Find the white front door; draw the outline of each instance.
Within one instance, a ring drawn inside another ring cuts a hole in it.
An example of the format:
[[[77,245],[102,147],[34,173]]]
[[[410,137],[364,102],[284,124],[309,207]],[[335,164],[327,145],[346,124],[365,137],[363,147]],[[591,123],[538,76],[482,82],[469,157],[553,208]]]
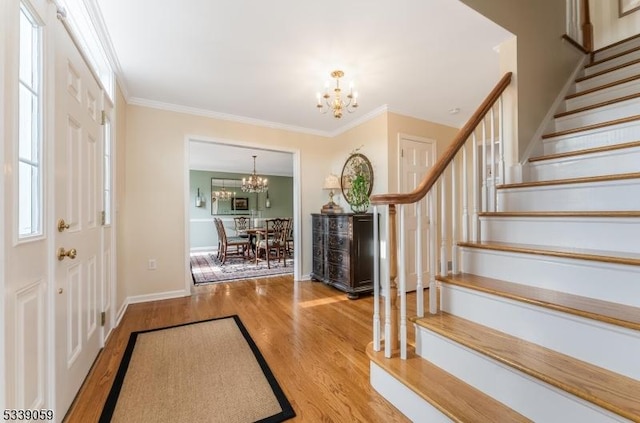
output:
[[[56,253],[65,253],[54,265],[55,285],[56,416],[64,416],[87,374],[101,346],[100,332],[101,280],[103,275],[101,253],[101,226],[102,194],[101,190],[102,170],[101,144],[103,135],[100,120],[101,91],[99,86],[62,24],[55,21],[55,113],[54,168],[55,175],[54,206],[56,220],[63,219],[69,227],[55,232],[54,243]]]
[[[428,284],[430,271],[428,264],[429,250],[428,242],[430,229],[428,213],[429,209],[428,196],[421,200],[421,213],[419,217],[416,204],[404,206],[405,232],[405,243],[406,259],[405,263],[407,291],[412,291],[416,289],[418,274],[416,256],[416,250],[419,237],[422,245],[422,282],[424,287]],[[435,163],[436,155],[436,144],[435,140],[405,135],[400,134],[399,139],[400,150],[399,183],[399,192],[409,192],[416,188],[422,180],[431,166]],[[417,233],[418,219],[422,221],[422,231]]]

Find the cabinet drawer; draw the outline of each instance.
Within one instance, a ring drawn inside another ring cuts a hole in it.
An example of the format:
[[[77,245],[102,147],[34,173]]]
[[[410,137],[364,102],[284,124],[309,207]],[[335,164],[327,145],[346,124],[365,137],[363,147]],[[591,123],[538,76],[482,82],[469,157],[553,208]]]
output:
[[[338,250],[346,252],[350,251],[349,250],[349,238],[344,235],[342,236],[332,236],[327,238],[327,243],[328,249]]]
[[[324,219],[314,216],[312,218],[312,230],[315,234],[317,232],[322,233],[324,230]]]
[[[348,267],[350,260],[350,255],[348,250],[341,250],[329,249],[327,252],[327,258],[328,262],[337,265],[344,266]]]
[[[334,283],[338,283],[342,285],[349,286],[350,282],[350,273],[348,268],[335,264],[329,263],[327,267],[326,277],[330,282]]]
[[[331,234],[339,234],[348,233],[350,230],[350,216],[337,216],[328,219],[327,224],[328,222],[328,232]]]

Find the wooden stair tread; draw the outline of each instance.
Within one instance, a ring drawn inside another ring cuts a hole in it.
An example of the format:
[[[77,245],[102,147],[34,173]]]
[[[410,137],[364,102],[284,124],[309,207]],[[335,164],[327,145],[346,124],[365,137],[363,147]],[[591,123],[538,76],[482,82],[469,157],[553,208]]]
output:
[[[409,349],[407,359],[403,360],[398,357],[384,358],[384,351],[375,352],[371,342],[366,349],[367,354],[371,360],[399,380],[422,398],[455,422],[478,422],[482,421],[491,422],[530,422],[530,420],[506,406],[417,355]]]
[[[640,93],[633,94],[609,100],[583,107],[575,109],[568,111],[558,113],[554,115],[554,118],[559,118],[568,116],[586,111],[594,110],[599,108],[618,103],[634,99],[640,97]]]
[[[535,287],[469,274],[460,274],[435,277],[440,281],[531,304],[619,326],[635,330],[640,330],[640,308],[633,307],[616,303]]]
[[[640,421],[640,382],[543,347],[472,322],[440,311],[437,315],[431,315],[415,320],[416,324],[500,362],[567,392],[631,420]]]
[[[640,266],[640,254],[625,252],[619,252],[552,246],[545,246],[525,244],[500,242],[459,242],[458,246],[497,251],[520,253],[572,259],[593,261],[636,266]]]
[[[632,122],[640,119],[640,115],[634,115],[627,117],[618,119],[610,121],[602,122],[590,125],[570,129],[542,135],[542,139],[546,139],[564,135],[568,135],[606,127],[624,123]]]
[[[640,147],[640,141],[631,142],[584,149],[571,151],[567,152],[552,154],[530,158],[528,160],[529,163],[535,162],[576,156],[617,150],[631,148]]]
[[[601,64],[611,60],[616,59],[634,52],[639,51],[640,51],[640,46],[636,47],[634,47],[623,51],[612,55],[608,57],[595,61],[592,62],[584,66],[587,68]]]
[[[640,178],[640,172],[634,172],[632,173],[616,174],[574,178],[561,179],[538,181],[518,183],[496,185],[497,189],[523,188],[571,184],[600,182],[615,181]]]
[[[632,65],[640,63],[640,59],[636,59],[616,66],[605,70],[588,75],[580,77],[575,80],[576,83],[580,82],[612,72]],[[620,84],[616,80],[615,84]]]

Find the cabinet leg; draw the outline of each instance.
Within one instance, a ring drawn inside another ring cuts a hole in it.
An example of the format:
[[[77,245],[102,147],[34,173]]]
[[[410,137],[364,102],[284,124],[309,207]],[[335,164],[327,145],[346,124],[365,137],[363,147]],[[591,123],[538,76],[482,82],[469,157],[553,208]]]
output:
[[[359,294],[357,293],[347,293],[347,298],[350,300],[354,300],[359,298]]]

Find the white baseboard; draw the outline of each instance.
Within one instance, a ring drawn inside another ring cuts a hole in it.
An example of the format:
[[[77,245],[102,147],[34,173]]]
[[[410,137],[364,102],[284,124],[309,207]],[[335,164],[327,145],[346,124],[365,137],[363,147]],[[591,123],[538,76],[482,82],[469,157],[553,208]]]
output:
[[[128,298],[125,298],[122,305],[118,311],[116,317],[116,321],[114,327],[115,328],[119,326],[128,306]]]
[[[130,304],[141,303],[145,302],[162,300],[183,297],[192,295],[189,291],[183,290],[176,290],[174,291],[170,291],[158,293],[141,295],[129,297],[127,299],[127,303]]]
[[[190,248],[190,252],[197,252],[214,251],[218,249],[218,247],[216,246],[205,246],[203,247],[194,247]]]

